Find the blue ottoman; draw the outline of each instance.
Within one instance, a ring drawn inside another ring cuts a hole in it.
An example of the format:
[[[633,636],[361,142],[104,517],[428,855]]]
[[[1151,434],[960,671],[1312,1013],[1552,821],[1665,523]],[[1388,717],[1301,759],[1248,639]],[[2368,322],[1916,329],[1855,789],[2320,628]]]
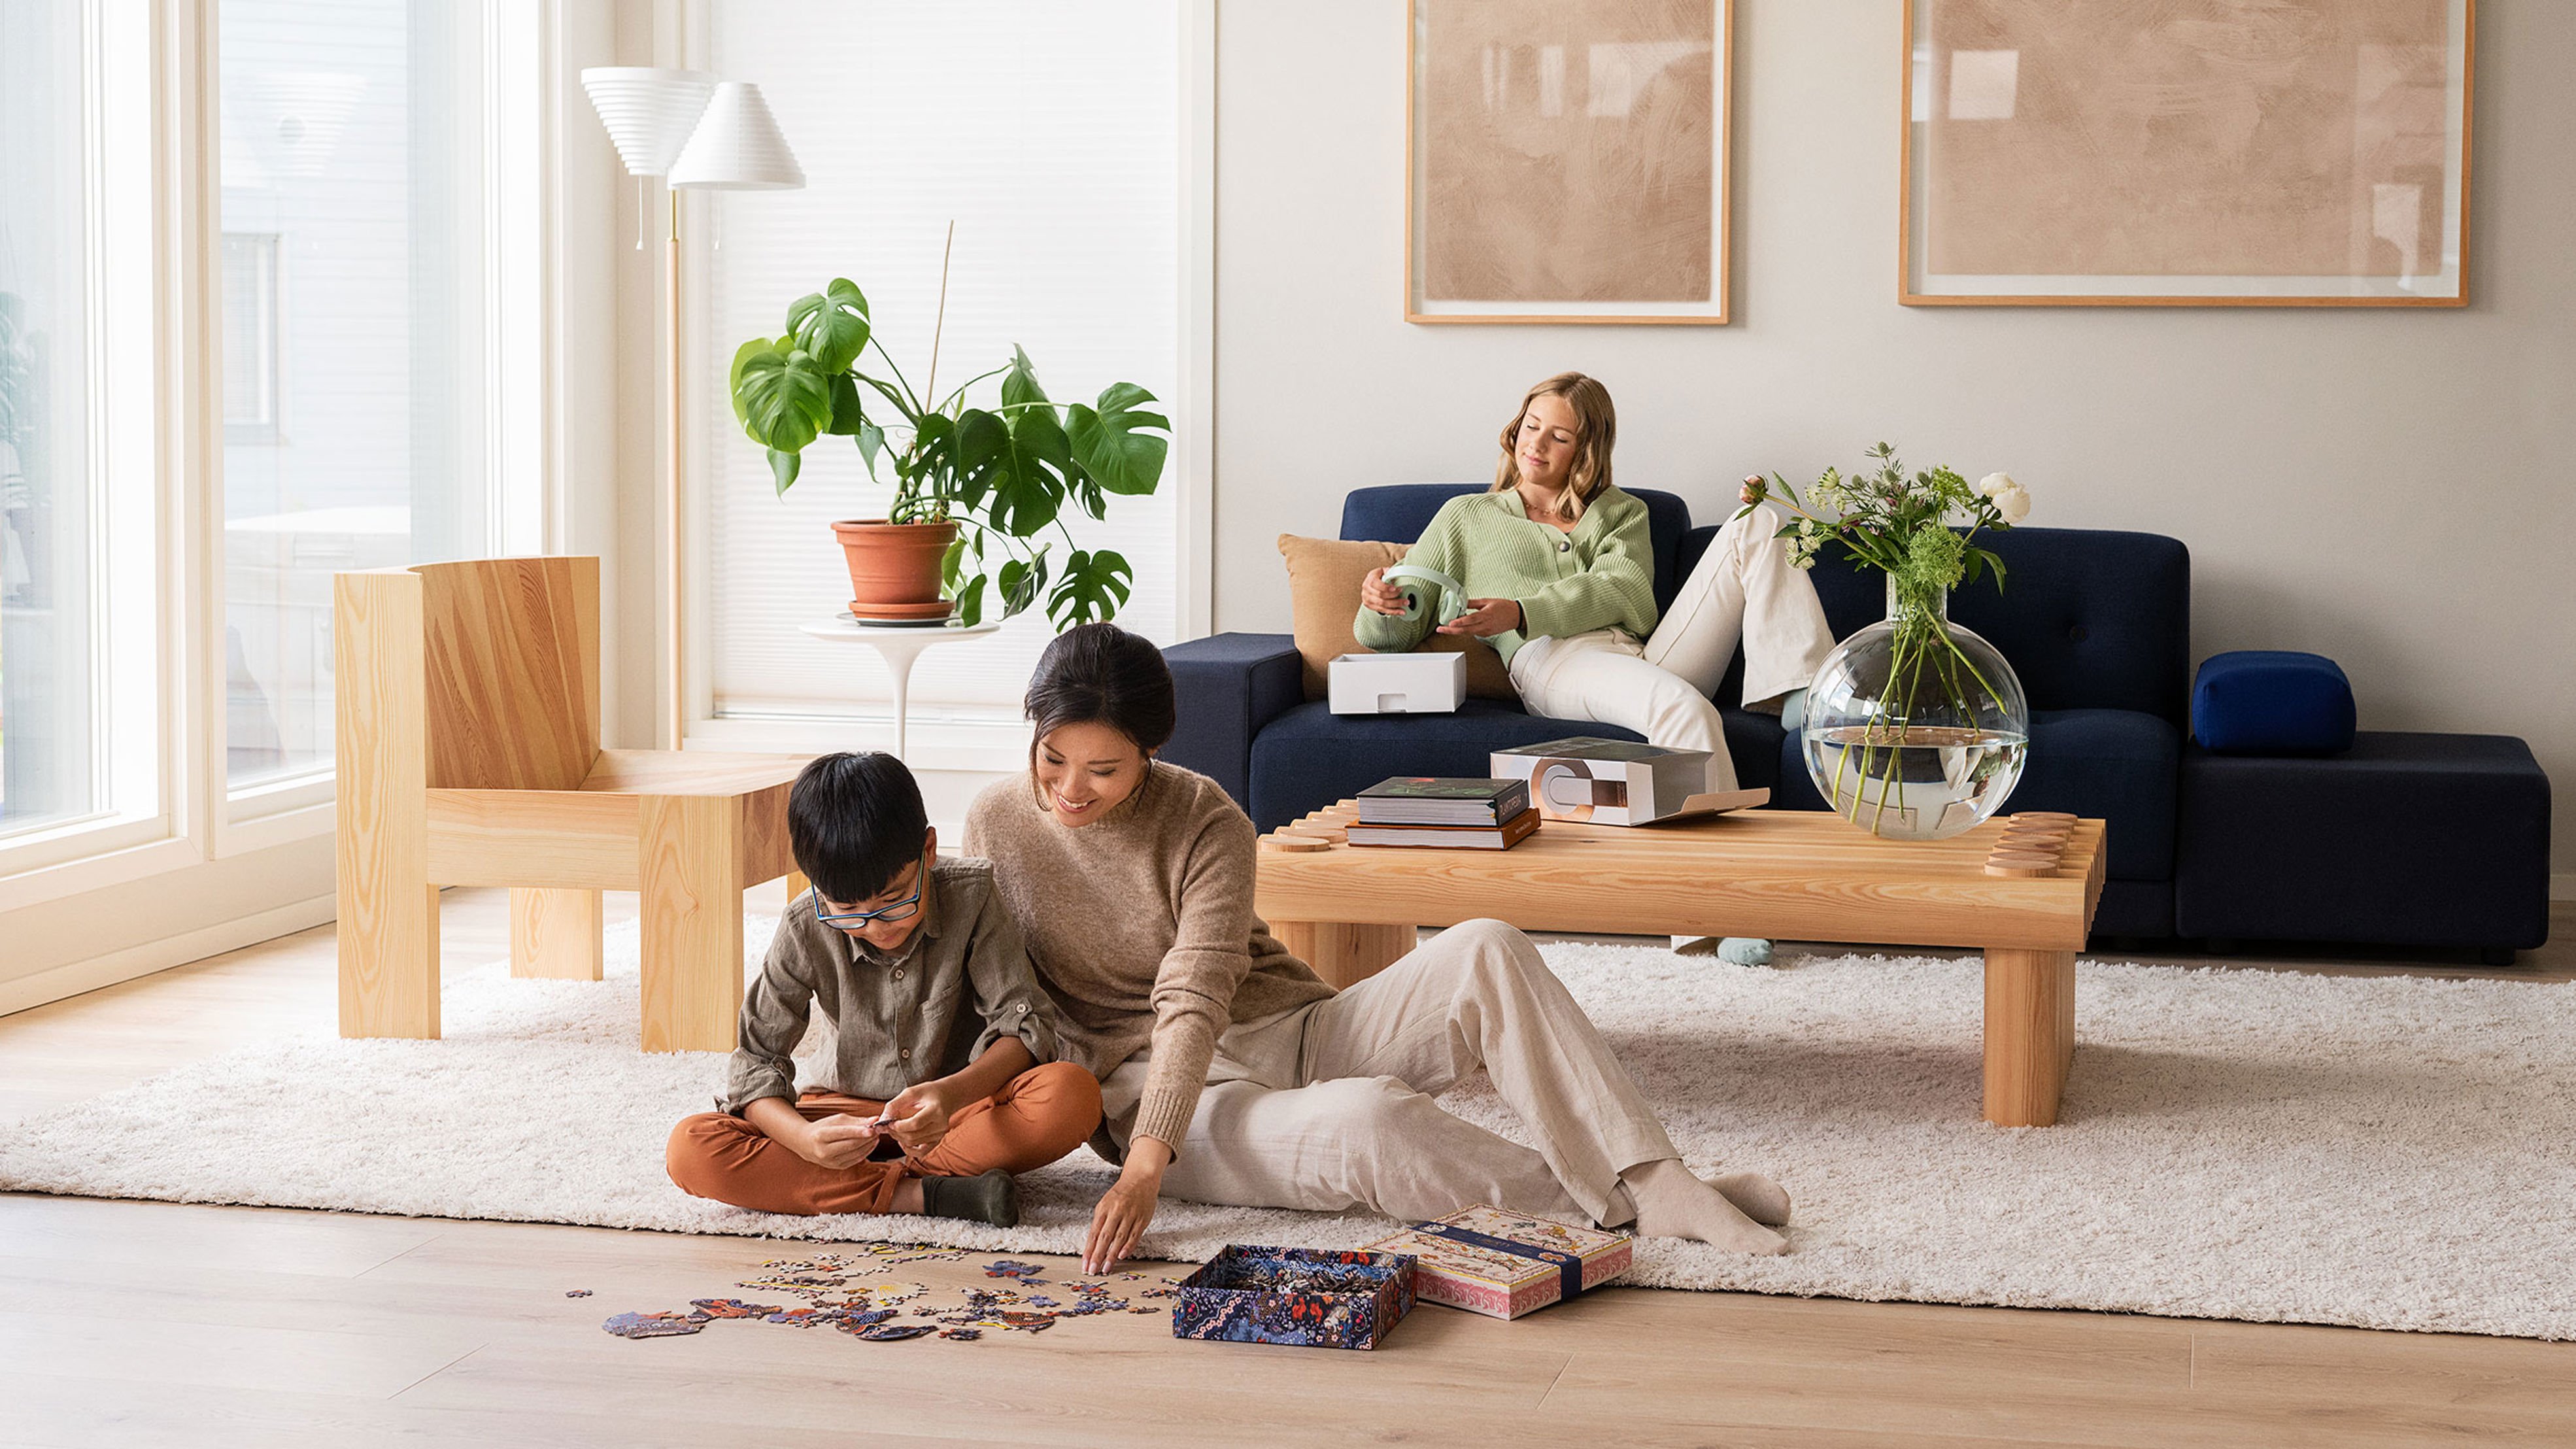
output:
[[[2549,782],[2523,740],[2502,736],[2360,731],[2347,752],[2326,756],[2231,755],[2188,746],[2181,758],[2177,830],[2176,927],[2179,934],[2204,938],[2338,942],[2474,948],[2499,965],[2548,938]]]
[[[2356,735],[2356,708],[2348,678],[2332,660],[2314,654],[2282,651],[2238,651],[2217,655],[2204,662],[2196,675],[2191,702],[2192,733],[2203,749],[2222,754],[2329,754],[2351,749]]]

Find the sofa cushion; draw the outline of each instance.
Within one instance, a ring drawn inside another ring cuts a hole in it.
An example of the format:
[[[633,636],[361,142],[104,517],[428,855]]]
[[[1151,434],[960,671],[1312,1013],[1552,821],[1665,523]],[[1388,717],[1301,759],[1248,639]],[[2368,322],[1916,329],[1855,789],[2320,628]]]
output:
[[[2122,710],[2034,711],[2030,747],[2022,777],[2004,808],[2008,811],[2060,811],[2107,820],[2109,878],[2166,882],[2173,877],[2176,808],[2175,779],[2181,744],[2179,732],[2154,715]],[[1807,773],[1798,738],[1784,733],[1776,802],[1798,808],[1823,810],[1827,805]]]
[[[1486,485],[1462,483],[1425,483],[1376,486],[1354,490],[1345,497],[1340,532],[1343,539],[1417,539],[1441,506],[1457,495],[1486,492]],[[1627,491],[1646,505],[1655,567],[1654,591],[1659,610],[1669,606],[1684,576],[1676,563],[1680,546],[1691,525],[1688,506],[1679,496],[1667,492],[1640,489]]]
[[[2545,943],[2549,925],[2550,790],[2548,780],[2523,740],[2504,736],[2360,731],[2347,753],[2323,757],[2233,756],[2188,749],[2181,762],[2177,927],[2192,936],[2529,949]]]
[[[1276,540],[1289,576],[1294,636],[1303,664],[1304,697],[1319,700],[1328,696],[1328,666],[1333,658],[1363,650],[1352,631],[1361,582],[1370,569],[1400,562],[1411,545],[1384,541],[1311,539],[1283,533]],[[1434,634],[1419,647],[1428,652],[1464,652],[1468,658],[1467,692],[1473,697],[1510,701],[1518,700],[1499,654],[1489,643],[1464,636]]]
[[[1494,702],[1470,699],[1454,715],[1334,716],[1322,701],[1300,705],[1281,715],[1253,741],[1251,817],[1266,831],[1392,776],[1415,775],[1481,778],[1490,774],[1490,751],[1579,735],[1639,740],[1639,734],[1615,726],[1534,716]]]
[[[2237,651],[2215,655],[2202,664],[2195,678],[2191,710],[2192,736],[2202,748],[2218,754],[2313,754],[2342,752],[2352,747],[2356,732],[2356,710],[2349,679],[2334,661],[2315,654],[2284,651]]]

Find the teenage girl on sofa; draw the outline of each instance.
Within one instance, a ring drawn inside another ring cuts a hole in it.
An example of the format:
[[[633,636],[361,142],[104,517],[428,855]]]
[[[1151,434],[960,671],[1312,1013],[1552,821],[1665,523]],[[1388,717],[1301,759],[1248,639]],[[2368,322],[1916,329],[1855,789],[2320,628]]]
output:
[[[1469,595],[1467,612],[1441,625],[1432,606],[1409,610],[1405,592],[1376,568],[1364,579],[1354,632],[1361,645],[1380,652],[1410,651],[1433,631],[1485,638],[1498,650],[1524,706],[1538,716],[1621,724],[1660,746],[1709,751],[1709,790],[1735,789],[1735,775],[1713,694],[1741,639],[1745,654],[1746,708],[1775,713],[1794,706],[1835,642],[1811,580],[1789,561],[1776,512],[1760,506],[1726,523],[1659,619],[1646,505],[1611,483],[1616,414],[1605,386],[1584,374],[1567,371],[1532,386],[1501,432],[1496,478],[1487,493],[1454,498],[1439,510],[1403,562],[1455,578]],[[1719,949],[1729,960],[1768,960],[1768,943],[1729,939]]]

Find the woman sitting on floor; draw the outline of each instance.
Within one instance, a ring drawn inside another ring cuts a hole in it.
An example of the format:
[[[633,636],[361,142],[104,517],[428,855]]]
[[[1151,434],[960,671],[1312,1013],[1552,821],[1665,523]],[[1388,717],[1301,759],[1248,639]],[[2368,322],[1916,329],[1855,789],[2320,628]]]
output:
[[[1733,790],[1736,780],[1719,710],[1711,700],[1741,638],[1745,654],[1744,699],[1749,709],[1790,714],[1835,642],[1810,578],[1789,562],[1776,511],[1759,507],[1726,523],[1659,619],[1646,504],[1611,484],[1615,415],[1606,387],[1583,374],[1568,371],[1532,386],[1500,435],[1501,454],[1491,489],[1444,504],[1403,562],[1447,575],[1465,586],[1469,611],[1445,626],[1427,606],[1408,619],[1406,594],[1373,569],[1363,582],[1354,634],[1363,646],[1381,652],[1410,651],[1431,631],[1484,638],[1495,646],[1525,707],[1537,716],[1621,724],[1660,746],[1709,752],[1707,790]],[[1744,965],[1768,960],[1768,942],[1728,940],[1720,953]]]
[[[1135,1247],[1163,1192],[1203,1202],[1334,1211],[1362,1205],[1406,1220],[1436,1217],[1479,1202],[1766,1254],[1784,1252],[1788,1197],[1768,1176],[1740,1171],[1706,1184],[1691,1174],[1635,1084],[1524,934],[1497,920],[1452,926],[1374,977],[1338,994],[1284,948],[1254,913],[1254,826],[1213,780],[1153,758],[1175,727],[1173,680],[1153,643],[1104,623],[1074,629],[1048,646],[1026,696],[1034,731],[1030,776],[989,786],[969,809],[965,850],[989,858],[1058,1013],[1059,1050],[1103,1076],[1104,1124],[1093,1145],[1123,1170],[1096,1210],[1084,1251],[1086,1271],[1101,1272]],[[1431,1099],[1481,1066],[1540,1143],[1526,1148],[1446,1112]]]

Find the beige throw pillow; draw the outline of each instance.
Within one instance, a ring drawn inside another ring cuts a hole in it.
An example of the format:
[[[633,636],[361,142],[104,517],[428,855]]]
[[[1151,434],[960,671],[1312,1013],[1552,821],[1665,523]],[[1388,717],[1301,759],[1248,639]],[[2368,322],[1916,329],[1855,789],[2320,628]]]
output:
[[[1305,696],[1310,700],[1326,698],[1328,664],[1336,656],[1363,651],[1352,630],[1362,580],[1371,569],[1401,562],[1410,545],[1389,542],[1319,539],[1283,534],[1276,540],[1290,576],[1294,643],[1302,659]],[[1467,693],[1473,697],[1511,701],[1518,699],[1499,654],[1486,642],[1468,637],[1433,634],[1420,647],[1424,651],[1465,652],[1468,658]]]

